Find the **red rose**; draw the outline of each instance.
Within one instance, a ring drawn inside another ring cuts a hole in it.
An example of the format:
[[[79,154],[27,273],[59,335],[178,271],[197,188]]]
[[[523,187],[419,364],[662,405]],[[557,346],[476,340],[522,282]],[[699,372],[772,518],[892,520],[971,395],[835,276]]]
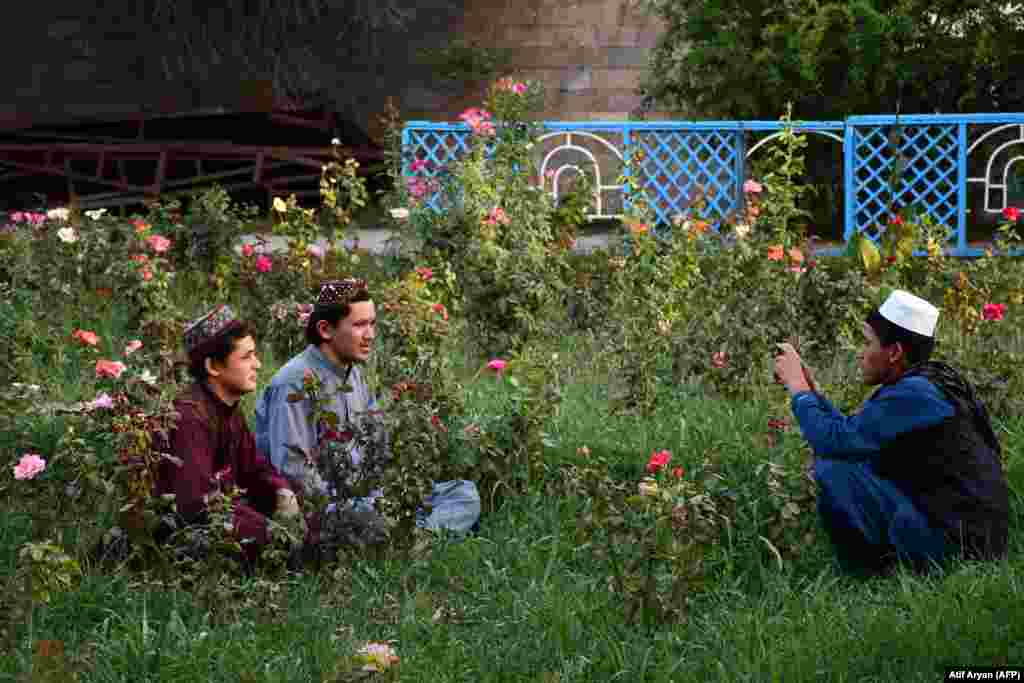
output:
[[[983,320],[994,321],[999,321],[1004,318],[1007,308],[1006,304],[994,304],[990,303],[983,306],[982,314]]]
[[[671,459],[671,453],[665,449],[659,452],[653,452],[646,468],[649,473],[655,473],[666,465]]]

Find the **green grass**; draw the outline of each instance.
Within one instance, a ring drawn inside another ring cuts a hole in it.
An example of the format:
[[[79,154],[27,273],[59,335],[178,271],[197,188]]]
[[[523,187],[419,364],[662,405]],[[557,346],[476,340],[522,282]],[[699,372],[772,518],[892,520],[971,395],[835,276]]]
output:
[[[424,557],[353,561],[336,572],[295,576],[277,583],[250,577],[212,608],[188,592],[168,589],[137,574],[108,575],[90,569],[79,587],[34,610],[30,619],[15,628],[8,653],[0,661],[0,681],[28,680],[34,641],[63,640],[72,667],[83,681],[329,681],[337,663],[365,640],[395,640],[404,681],[936,681],[945,666],[1017,664],[1024,660],[1024,547],[1018,535],[1024,510],[1018,493],[1024,490],[1024,420],[1004,424],[1007,466],[1015,490],[1012,550],[1008,561],[992,564],[965,563],[923,577],[902,571],[891,577],[863,581],[837,574],[827,542],[821,537],[779,565],[752,531],[765,498],[754,469],[768,459],[794,465],[805,456],[797,435],[771,450],[764,444],[765,424],[786,404],[777,395],[740,403],[703,396],[698,388],[666,389],[664,402],[652,419],[609,415],[601,377],[577,361],[567,364],[566,400],[550,421],[552,467],[574,461],[579,444],[616,455],[624,472],[639,471],[652,449],[668,448],[688,472],[699,470],[702,460],[712,453],[739,502],[735,525],[711,562],[713,575],[708,591],[690,597],[684,620],[647,629],[625,622],[620,598],[609,590],[609,565],[576,540],[576,521],[586,502],[576,496],[537,492],[507,500],[502,508],[484,519],[480,535],[460,543],[439,539]],[[0,572],[12,572],[17,547],[31,537],[31,521],[6,506],[0,520]],[[40,443],[61,433],[52,420],[40,417],[30,431]],[[282,360],[266,358],[262,374],[265,382]]]

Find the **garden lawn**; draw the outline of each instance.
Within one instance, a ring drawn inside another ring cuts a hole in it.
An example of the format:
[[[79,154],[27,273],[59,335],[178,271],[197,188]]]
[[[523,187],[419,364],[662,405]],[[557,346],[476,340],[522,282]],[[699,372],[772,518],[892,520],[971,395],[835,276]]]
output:
[[[365,641],[392,641],[400,660],[399,675],[406,681],[937,681],[945,667],[1024,665],[1024,544],[1020,539],[1024,482],[1024,420],[1000,424],[1013,494],[1010,559],[996,564],[961,563],[923,577],[902,571],[890,577],[862,580],[838,575],[822,534],[796,552],[776,557],[755,531],[774,503],[754,473],[767,461],[797,466],[807,455],[798,435],[789,431],[772,447],[766,442],[768,418],[784,416],[785,398],[767,393],[759,400],[736,403],[705,397],[697,387],[666,388],[653,417],[609,416],[602,382],[580,369],[567,374],[564,403],[549,419],[549,481],[529,494],[503,497],[500,508],[483,519],[480,534],[460,543],[443,537],[405,557],[356,560],[315,573],[274,581],[259,575],[225,585],[218,601],[200,601],[187,591],[164,587],[137,573],[104,574],[88,566],[80,586],[33,610],[29,620],[8,626],[0,680],[68,680],[71,671],[82,681],[334,681],[339,664]],[[621,598],[610,590],[610,564],[577,538],[577,522],[588,501],[559,485],[557,471],[587,457],[576,454],[581,445],[615,458],[622,477],[639,476],[651,450],[667,448],[690,475],[711,452],[737,503],[735,521],[709,559],[709,582],[689,596],[682,620],[649,626],[626,622]],[[0,572],[13,572],[17,548],[31,537],[31,519],[5,508],[0,516]],[[64,657],[33,657],[41,641],[63,641]],[[484,377],[468,393],[477,400],[486,395]],[[50,419],[37,420],[40,438],[53,428]],[[269,362],[262,372],[267,378],[277,363]]]

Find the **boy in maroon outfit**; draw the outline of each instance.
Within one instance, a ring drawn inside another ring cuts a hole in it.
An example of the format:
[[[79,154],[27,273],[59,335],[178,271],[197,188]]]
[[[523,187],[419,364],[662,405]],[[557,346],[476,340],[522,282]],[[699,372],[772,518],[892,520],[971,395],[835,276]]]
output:
[[[229,307],[221,304],[185,329],[185,345],[189,358],[189,372],[196,381],[175,400],[175,409],[180,416],[170,436],[170,453],[181,461],[181,465],[165,460],[162,464],[156,494],[174,494],[178,514],[186,524],[202,523],[206,515],[206,495],[235,485],[244,491],[244,497],[236,503],[234,514],[235,531],[243,546],[247,560],[254,561],[269,540],[267,518],[276,515],[285,518],[301,516],[299,505],[290,485],[257,448],[252,434],[238,408],[239,399],[257,388],[257,372],[261,365],[255,350],[255,343],[247,324],[236,319]]]

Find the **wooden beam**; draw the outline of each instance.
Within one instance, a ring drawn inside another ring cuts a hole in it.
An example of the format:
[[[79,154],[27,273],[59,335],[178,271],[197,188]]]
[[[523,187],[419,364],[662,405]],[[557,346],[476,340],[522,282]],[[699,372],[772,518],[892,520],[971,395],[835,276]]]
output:
[[[154,182],[152,186],[152,190],[155,194],[159,194],[163,185],[166,176],[167,160],[167,151],[162,151],[158,159]]]
[[[92,183],[116,187],[123,190],[142,191],[147,188],[130,184],[126,182],[104,179],[97,179],[90,175],[81,174],[76,172],[69,173],[65,168],[58,168],[51,166],[41,166],[17,162],[5,161],[6,164],[22,169],[34,172],[33,174],[41,174],[57,176],[65,176],[71,179]]]
[[[254,171],[253,180],[254,183],[259,183],[261,179],[264,168],[265,154],[261,152],[257,157],[256,164]]]
[[[75,190],[74,179],[74,173],[71,164],[71,158],[66,158],[64,164],[65,176],[67,180],[67,184],[69,199],[70,202],[75,202],[77,194]]]

